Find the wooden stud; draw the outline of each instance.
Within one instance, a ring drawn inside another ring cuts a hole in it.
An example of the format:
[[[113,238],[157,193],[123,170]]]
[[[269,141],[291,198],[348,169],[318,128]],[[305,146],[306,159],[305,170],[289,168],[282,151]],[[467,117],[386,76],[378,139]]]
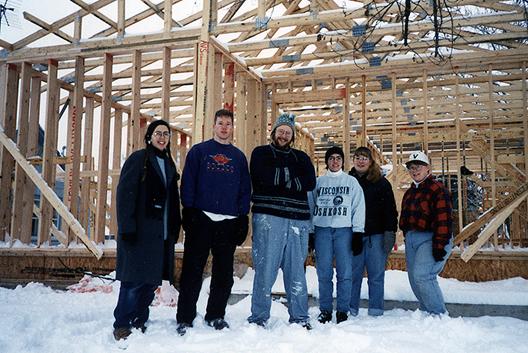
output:
[[[460,148],[461,150],[460,141],[461,137],[460,124],[461,126],[460,117],[460,111],[461,107],[459,101],[460,94],[459,93],[459,86],[458,81],[455,87],[456,113],[455,120],[456,118],[456,136],[457,168],[457,181],[458,209],[458,221],[459,227],[458,231],[461,232],[464,226],[463,211],[463,203],[462,182],[462,178],[460,168],[462,164],[461,159]]]
[[[235,64],[231,62],[225,64],[224,83],[224,101],[223,108],[228,110],[232,112],[234,111],[234,88],[235,82],[234,84],[235,77],[234,72],[235,68]]]
[[[87,97],[86,102],[84,124],[83,151],[84,161],[82,166],[83,172],[86,172],[92,170],[93,163],[92,162],[93,128],[94,108],[94,99]],[[80,212],[79,219],[84,229],[89,231],[92,229],[93,219],[92,213],[90,209],[91,202],[90,191],[90,186],[92,178],[89,176],[82,176],[81,183]],[[93,232],[90,232],[91,236],[93,237]]]
[[[169,121],[170,113],[170,105],[171,75],[170,71],[171,65],[171,49],[168,47],[163,47],[163,60],[162,65],[163,69],[162,80],[162,102],[161,100],[162,110],[161,115],[163,120]]]
[[[16,123],[18,96],[19,80],[19,75],[17,66],[13,64],[2,65],[1,69],[5,70],[2,76],[3,82],[0,81],[0,87],[3,87],[0,96],[0,124],[3,131],[9,139],[14,140],[16,135]],[[5,235],[10,232],[11,218],[12,214],[10,197],[11,193],[12,179],[12,174],[14,166],[14,159],[9,153],[0,147],[1,152],[0,161],[1,170],[0,189],[0,241],[5,241]]]
[[[172,27],[172,21],[173,23],[172,16],[172,0],[164,0],[164,31],[167,33],[171,31]]]
[[[141,103],[140,99],[141,89],[141,71],[142,53],[138,50],[134,50],[133,54],[132,75],[132,91],[131,114],[132,133],[128,140],[132,141],[132,145],[131,152],[132,152],[140,148],[141,144],[140,127],[141,121],[140,123],[141,116],[140,111]]]
[[[112,161],[112,170],[119,170],[121,166],[121,156],[122,134],[122,115],[123,115],[121,110],[116,110],[114,116],[114,125]],[[117,212],[116,197],[117,187],[119,180],[119,175],[112,175],[111,178],[112,181],[111,186],[111,200],[110,209],[111,213],[110,224],[110,234],[113,234],[117,240]]]
[[[236,142],[236,146],[240,149],[247,155],[246,142],[246,128],[248,116],[247,115],[247,90],[246,86],[247,82],[247,77],[245,73],[241,71],[237,71],[235,75],[236,79],[236,89],[235,116],[236,120],[235,125]]]
[[[117,0],[117,9],[118,7],[117,16],[117,20],[118,18],[117,25],[117,36],[121,38],[124,37],[125,33],[125,0]]]
[[[57,80],[57,70],[58,62],[54,60],[48,60],[48,77],[47,88],[48,86],[46,109],[46,117],[45,132],[43,152],[42,175],[45,182],[53,189],[55,182],[55,165],[52,158],[56,155],[57,145],[58,115],[59,86]],[[50,231],[53,214],[52,208],[48,201],[41,195],[40,203],[41,214],[39,226],[37,245],[41,245],[50,240]]]
[[[94,239],[96,243],[102,243],[105,238],[105,233],[107,209],[108,171],[109,153],[110,124],[111,114],[112,92],[112,66],[113,56],[110,54],[105,54],[103,89],[103,101],[101,107],[101,116],[99,136],[99,156],[98,165],[97,188],[96,214],[95,217],[95,234]]]
[[[27,151],[29,128],[29,112],[31,80],[31,64],[23,62],[21,71],[20,90],[20,101],[18,117],[18,123],[17,146],[21,154],[26,157]],[[28,216],[28,212],[23,212],[27,209],[31,210],[32,200],[30,204],[23,204],[27,199],[24,194],[32,191],[26,187],[28,183],[26,174],[19,165],[16,165],[15,172],[15,180],[13,198],[13,209],[11,229],[11,235],[13,239],[22,239],[21,229],[23,221],[27,222],[29,218],[22,218]],[[27,234],[23,237],[27,240]]]
[[[347,78],[345,81],[345,96],[342,101],[343,107],[343,122],[344,120],[343,128],[344,142],[343,140],[344,160],[344,167],[347,171],[351,169],[350,152],[351,147],[350,134],[350,83]]]

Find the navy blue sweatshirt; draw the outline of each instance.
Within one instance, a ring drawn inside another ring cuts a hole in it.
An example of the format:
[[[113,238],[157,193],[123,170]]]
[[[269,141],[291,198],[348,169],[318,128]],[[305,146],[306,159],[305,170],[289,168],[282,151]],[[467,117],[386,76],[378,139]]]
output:
[[[223,144],[211,139],[195,145],[188,152],[182,177],[181,188],[181,199],[183,207],[191,207],[212,213],[235,216],[245,215],[249,214],[249,208],[251,192],[251,184],[247,160],[243,152],[231,144]]]
[[[306,194],[315,188],[316,181],[315,170],[308,155],[300,150],[290,148],[282,151],[271,144],[257,147],[253,150],[250,165],[251,178],[253,187],[253,193],[252,197],[253,205],[252,209],[253,213],[263,213],[291,219],[310,220],[310,212]]]

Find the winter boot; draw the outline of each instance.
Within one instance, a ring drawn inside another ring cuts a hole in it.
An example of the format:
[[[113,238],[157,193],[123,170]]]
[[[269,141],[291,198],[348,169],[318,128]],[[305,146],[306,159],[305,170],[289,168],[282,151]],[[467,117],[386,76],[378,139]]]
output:
[[[176,329],[178,334],[181,336],[185,335],[185,334],[187,331],[187,329],[192,327],[192,324],[190,324],[182,322],[178,324]]]
[[[336,323],[338,324],[342,322],[347,320],[348,318],[348,314],[345,312],[341,312],[337,311],[336,314]]]
[[[124,327],[114,328],[113,334],[116,341],[125,340],[129,337],[132,332],[131,332],[130,328]]]
[[[222,318],[216,318],[218,319],[208,320],[206,321],[207,325],[211,327],[215,328],[215,330],[221,330],[225,328],[229,328],[229,324]]]
[[[332,312],[323,310],[324,311],[321,311],[318,317],[318,321],[323,324],[324,324],[331,321],[332,319]]]

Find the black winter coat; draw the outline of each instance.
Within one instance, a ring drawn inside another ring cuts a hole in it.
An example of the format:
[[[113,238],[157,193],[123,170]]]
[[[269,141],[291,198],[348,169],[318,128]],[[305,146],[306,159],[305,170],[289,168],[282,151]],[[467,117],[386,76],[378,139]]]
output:
[[[364,192],[366,210],[365,231],[365,235],[381,234],[385,231],[397,232],[398,215],[393,191],[390,183],[385,177],[381,177],[377,182],[373,183],[367,180],[366,175],[359,176],[353,167],[349,174],[356,177]]]
[[[131,154],[122,168],[116,194],[118,227],[117,246],[116,279],[123,281],[139,282],[157,285],[164,279],[173,282],[174,274],[174,245],[177,240],[181,224],[179,195],[177,181],[179,177],[173,164],[165,160],[165,168],[168,186],[165,185],[162,173],[155,155],[151,150],[148,155],[148,159],[145,164],[147,149],[142,149]],[[167,241],[164,240],[164,227],[163,216],[166,197],[169,197],[169,203]],[[145,180],[141,182],[144,165],[147,169]]]

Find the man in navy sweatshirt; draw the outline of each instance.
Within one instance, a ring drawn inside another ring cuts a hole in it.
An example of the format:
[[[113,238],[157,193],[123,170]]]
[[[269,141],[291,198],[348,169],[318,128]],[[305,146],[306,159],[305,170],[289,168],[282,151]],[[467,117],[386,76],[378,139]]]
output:
[[[316,182],[315,171],[309,156],[305,153],[291,147],[295,136],[294,115],[285,113],[280,115],[273,126],[271,137],[271,144],[257,147],[252,152],[250,168],[253,190],[253,219],[253,233],[252,255],[255,272],[252,300],[250,322],[264,327],[270,317],[271,291],[280,267],[283,271],[285,288],[288,302],[289,322],[299,324],[307,329],[311,329],[309,321],[306,280],[304,270],[304,263],[308,249],[308,234],[310,226],[310,212],[306,193],[314,189]]]
[[[183,207],[183,217],[182,222],[185,233],[184,253],[177,311],[178,333],[183,336],[191,326],[196,315],[196,304],[201,290],[203,270],[210,252],[213,256],[210,294],[204,319],[208,325],[218,330],[230,327],[224,319],[226,307],[233,283],[233,264],[235,248],[243,243],[246,238],[248,230],[248,217],[251,192],[251,184],[247,160],[243,152],[231,144],[233,129],[233,113],[223,109],[215,112],[214,134],[213,138],[193,146],[188,153],[183,171],[181,186],[181,199]]]

